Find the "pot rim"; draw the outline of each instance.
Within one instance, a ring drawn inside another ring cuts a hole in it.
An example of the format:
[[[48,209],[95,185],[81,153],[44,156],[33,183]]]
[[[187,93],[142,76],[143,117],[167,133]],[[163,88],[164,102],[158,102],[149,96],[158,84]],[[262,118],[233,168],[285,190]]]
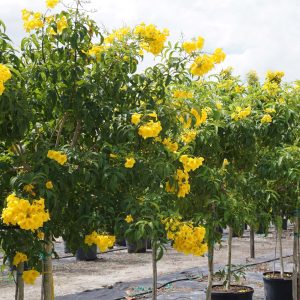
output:
[[[254,289],[252,287],[244,285],[230,285],[232,286],[244,288],[244,289],[247,288],[247,291],[238,292],[234,292],[218,291],[213,291],[213,287],[222,287],[225,285],[217,284],[216,285],[212,285],[212,294],[217,295],[224,295],[224,294],[228,295],[232,294],[233,295],[238,295],[242,294],[243,295],[252,294],[254,293]]]
[[[288,278],[275,278],[269,277],[269,278],[264,275],[271,274],[280,274],[280,272],[278,271],[267,271],[269,272],[264,272],[263,275],[263,280],[268,281],[292,281],[292,276]],[[284,272],[284,274],[288,274],[292,275],[294,273],[290,272]]]

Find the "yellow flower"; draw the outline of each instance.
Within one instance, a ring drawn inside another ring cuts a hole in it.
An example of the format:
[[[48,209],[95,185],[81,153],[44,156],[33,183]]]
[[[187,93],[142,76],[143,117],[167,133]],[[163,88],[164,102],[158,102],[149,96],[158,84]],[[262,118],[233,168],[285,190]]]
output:
[[[162,31],[158,30],[156,26],[152,24],[148,25],[141,23],[141,24],[135,27],[134,34],[137,35],[141,42],[140,43],[141,48],[155,55],[157,55],[161,52],[164,47],[164,44],[166,40],[169,35],[169,32],[166,28]]]
[[[38,239],[43,240],[45,235],[44,234],[42,231],[37,231],[37,235]]]
[[[274,113],[277,111],[273,108],[267,108],[266,107],[265,112],[271,114],[269,113]]]
[[[155,112],[151,113],[150,113],[147,115],[153,118],[155,118],[156,122],[158,118],[157,115],[157,113]]]
[[[150,120],[149,122],[144,125],[140,126],[139,131],[138,129],[138,134],[142,136],[145,139],[153,137],[157,137],[162,129],[161,124],[158,120],[158,122],[153,122],[153,120]]]
[[[117,155],[112,153],[110,153],[110,158],[117,158]]]
[[[194,61],[191,66],[190,71],[192,75],[199,76],[203,76],[214,68],[214,59],[210,56],[206,54],[204,54],[204,55],[196,57]]]
[[[181,155],[179,159],[179,160],[183,165],[185,173],[186,172],[193,171],[202,166],[204,159],[203,157],[198,157],[192,158],[194,157],[190,157],[187,155]]]
[[[172,142],[170,138],[165,138],[162,142],[162,144],[166,146],[167,149],[171,152],[176,152],[178,149],[178,143],[176,142]]]
[[[218,101],[216,103],[216,108],[219,110],[221,110],[223,106],[222,102]]]
[[[47,181],[45,186],[46,186],[47,189],[53,189],[53,185],[52,181]]]
[[[226,57],[226,55],[221,48],[216,48],[212,56],[212,58],[215,64],[218,64],[224,61]]]
[[[226,158],[223,160],[222,167],[222,168],[226,168],[226,166],[230,164],[228,160]]]
[[[186,144],[190,143],[191,142],[195,139],[197,135],[197,131],[193,130],[188,130],[181,135],[181,140]]]
[[[99,234],[97,232],[93,231],[92,234],[88,235],[85,236],[84,243],[91,247],[92,244],[96,244],[100,250],[102,252],[107,251],[107,249],[113,246],[115,242],[115,236],[114,236]]]
[[[176,186],[171,186],[170,182],[168,180],[166,183],[166,187],[165,188],[166,192],[171,193],[175,193],[176,188],[174,187]]]
[[[280,84],[282,79],[284,76],[285,75],[284,72],[280,71],[274,71],[276,72],[270,71],[269,70],[266,74],[266,81],[269,82],[274,82],[278,84]]]
[[[134,221],[132,215],[127,215],[125,219],[126,222],[128,223],[132,223]]]
[[[4,82],[4,83],[12,77],[11,73],[8,67],[2,64],[0,64],[0,81]]]
[[[13,265],[16,266],[23,262],[29,261],[28,260],[27,255],[21,252],[16,252],[16,253],[13,259]]]
[[[64,165],[66,163],[67,159],[67,155],[66,155],[59,151],[49,150],[47,154],[47,157],[50,159],[54,160],[61,165]]]
[[[204,40],[200,35],[197,40],[187,41],[182,44],[182,48],[185,49],[183,50],[189,54],[197,50],[201,50],[203,48],[204,42]]]
[[[262,124],[267,123],[271,123],[272,122],[272,118],[271,115],[267,114],[266,114],[261,118],[261,122]]]
[[[25,283],[28,284],[29,284],[33,285],[36,279],[40,274],[39,272],[33,269],[32,270],[24,271],[22,277]]]
[[[179,99],[183,98],[188,99],[192,99],[193,97],[193,93],[188,91],[180,90],[177,89],[173,91],[173,97]]]
[[[133,168],[133,167],[136,162],[134,158],[126,158],[126,161],[124,165],[126,168]]]
[[[65,16],[64,15],[61,19],[56,22],[57,26],[57,33],[61,34],[64,29],[68,27],[68,25],[67,20]]]
[[[134,113],[131,117],[131,123],[135,125],[136,125],[140,123],[140,118],[141,120],[142,115],[138,113]]]
[[[46,0],[46,5],[48,8],[52,8],[52,9],[58,4],[59,0]]]
[[[33,191],[34,187],[32,184],[26,184],[28,185],[24,185],[23,190],[24,191],[34,196],[37,194]]]

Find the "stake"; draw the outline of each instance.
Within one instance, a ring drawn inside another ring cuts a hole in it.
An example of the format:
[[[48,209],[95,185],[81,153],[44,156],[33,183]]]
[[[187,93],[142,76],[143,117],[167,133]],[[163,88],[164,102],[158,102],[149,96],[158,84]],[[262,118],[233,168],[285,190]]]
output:
[[[284,268],[283,257],[282,240],[282,226],[279,226],[278,231],[279,247],[280,263],[280,270],[281,276],[283,279],[284,273]]]
[[[15,299],[18,300],[24,300],[24,282],[22,276],[24,269],[24,263],[22,262],[23,263],[19,263],[17,267],[17,273],[16,288],[16,292]]]
[[[231,226],[229,228],[228,243],[228,247],[227,268],[226,285],[226,291],[228,291],[230,287],[231,281],[231,266],[232,248],[232,240],[233,230]]]
[[[208,283],[206,295],[206,300],[211,300],[212,285],[213,279],[213,264],[214,246],[214,242],[212,242],[208,241]]]
[[[157,298],[157,259],[156,261],[157,255],[157,242],[154,240],[152,240],[152,259],[153,277],[152,294],[152,300],[156,300]]]
[[[254,236],[255,232],[253,226],[250,226],[250,256],[251,258],[255,258],[255,234]]]
[[[45,251],[46,255],[46,256],[43,262],[44,266],[43,281],[43,287],[44,293],[43,292],[44,299],[42,300],[54,300],[54,285],[53,281],[52,264],[52,247],[53,249],[52,241],[52,237],[50,234],[46,239]]]
[[[293,250],[293,280],[292,284],[293,290],[293,300],[298,300],[297,293],[297,285],[298,267],[298,261],[297,257],[298,253],[298,241],[297,243],[298,237],[298,226],[299,220],[296,214],[294,224],[294,231]]]

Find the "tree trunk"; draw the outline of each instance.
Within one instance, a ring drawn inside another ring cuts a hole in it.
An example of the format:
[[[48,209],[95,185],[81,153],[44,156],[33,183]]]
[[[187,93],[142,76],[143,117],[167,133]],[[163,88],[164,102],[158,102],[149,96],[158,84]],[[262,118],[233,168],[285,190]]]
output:
[[[155,240],[153,240],[152,243],[152,261],[153,277],[152,294],[152,300],[156,300],[157,298],[157,259],[156,261],[157,255],[157,244]]]
[[[295,217],[294,226],[294,231],[293,250],[293,300],[298,300],[297,286],[298,270],[298,245],[298,234],[299,220],[297,216]]]
[[[22,262],[23,263],[19,263],[17,267],[17,275],[16,286],[16,290],[15,299],[18,300],[24,300],[24,282],[22,276],[24,269],[24,263]]]
[[[231,267],[232,249],[232,241],[233,231],[232,227],[229,227],[228,244],[228,250],[227,263],[227,267],[226,284],[226,290],[228,291],[230,287],[231,281]]]
[[[279,226],[278,228],[278,232],[279,248],[280,264],[280,270],[281,276],[283,279],[284,271],[283,254],[282,245],[282,226]]]
[[[46,240],[47,242],[45,246],[45,258],[43,262],[43,270],[44,268],[43,277],[43,300],[54,300],[54,285],[53,281],[52,264],[52,249],[53,247],[51,234]]]
[[[250,228],[250,256],[251,258],[255,258],[255,241],[254,236],[255,232],[253,227],[251,225]]]
[[[206,300],[211,300],[212,285],[213,279],[213,275],[214,273],[213,268],[213,264],[214,246],[214,242],[208,242],[208,283],[206,295]]]

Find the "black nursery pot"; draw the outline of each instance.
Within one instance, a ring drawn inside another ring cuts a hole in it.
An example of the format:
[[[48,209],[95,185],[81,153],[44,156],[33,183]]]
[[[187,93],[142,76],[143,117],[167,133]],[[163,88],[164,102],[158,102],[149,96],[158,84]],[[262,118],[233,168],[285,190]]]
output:
[[[235,291],[227,291],[229,292],[223,291],[216,291],[212,290],[211,299],[212,300],[252,300],[254,291],[253,288],[246,286],[241,286],[235,285],[231,287],[239,287],[241,291],[233,292]],[[214,285],[213,284],[212,289],[214,289],[214,287],[222,287],[222,285]]]
[[[144,253],[146,252],[147,244],[147,240],[145,239],[143,239],[136,242],[129,242],[127,239],[126,242],[128,253]]]
[[[79,248],[76,252],[76,260],[81,261],[89,261],[96,260],[97,258],[97,247],[95,244],[87,249]]]
[[[265,298],[267,300],[293,300],[292,291],[292,273],[289,273],[285,272],[285,274],[289,274],[291,276],[288,278],[276,278],[268,277],[268,275],[273,275],[273,272],[265,272],[263,275]],[[280,274],[280,272],[274,272],[276,274]]]

